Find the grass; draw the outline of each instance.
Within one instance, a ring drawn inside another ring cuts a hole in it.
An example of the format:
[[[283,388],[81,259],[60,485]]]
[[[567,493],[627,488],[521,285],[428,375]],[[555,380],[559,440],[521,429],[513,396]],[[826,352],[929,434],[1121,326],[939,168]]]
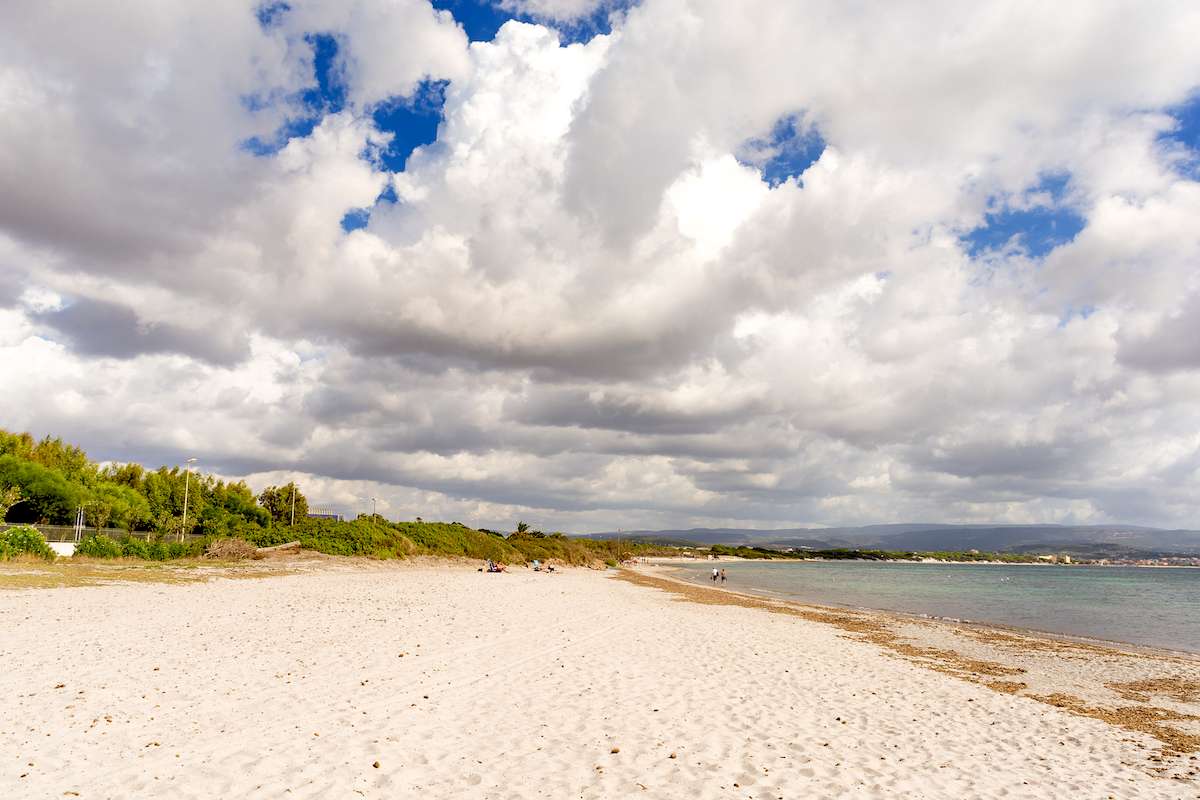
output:
[[[122,558],[117,559],[69,558],[50,563],[42,561],[11,561],[0,564],[0,589],[30,589],[93,586],[128,583],[181,584],[202,582],[216,576],[224,578],[250,578],[292,574],[295,570],[279,565],[266,565],[261,562],[214,562],[210,560],[180,560],[161,562]]]

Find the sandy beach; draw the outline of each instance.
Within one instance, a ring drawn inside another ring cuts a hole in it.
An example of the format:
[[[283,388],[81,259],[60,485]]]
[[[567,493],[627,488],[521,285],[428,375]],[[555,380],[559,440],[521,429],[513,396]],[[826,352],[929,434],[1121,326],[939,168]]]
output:
[[[819,610],[769,608],[769,603],[682,587],[674,592],[653,569],[624,579],[589,570],[488,575],[463,566],[330,563],[276,576],[177,583],[140,582],[0,590],[0,798],[250,797],[715,798],[883,797],[930,798],[1191,798],[1200,796],[1192,738],[1200,734],[1191,686],[1199,673],[1194,659],[996,637],[931,624],[902,628],[884,614],[827,620]],[[1135,707],[1159,710],[1138,715],[1090,712]]]

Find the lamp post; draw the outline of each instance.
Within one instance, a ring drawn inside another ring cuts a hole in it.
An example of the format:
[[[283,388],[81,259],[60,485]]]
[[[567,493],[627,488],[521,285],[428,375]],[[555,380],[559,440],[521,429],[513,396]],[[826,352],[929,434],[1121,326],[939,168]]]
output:
[[[186,460],[187,465],[185,475],[185,493],[180,541],[182,542],[186,533],[186,525],[188,505],[190,477],[190,473],[192,466],[198,459],[194,457]]]
[[[377,498],[371,496],[372,508],[372,520],[376,515],[376,504]]]

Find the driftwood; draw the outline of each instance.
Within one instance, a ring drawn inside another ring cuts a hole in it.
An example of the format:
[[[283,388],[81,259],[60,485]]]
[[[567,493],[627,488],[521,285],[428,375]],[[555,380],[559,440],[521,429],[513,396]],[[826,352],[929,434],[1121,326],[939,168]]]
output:
[[[299,540],[268,547],[260,547],[256,549],[256,556],[260,557],[266,555],[289,552],[299,552],[301,546]]]

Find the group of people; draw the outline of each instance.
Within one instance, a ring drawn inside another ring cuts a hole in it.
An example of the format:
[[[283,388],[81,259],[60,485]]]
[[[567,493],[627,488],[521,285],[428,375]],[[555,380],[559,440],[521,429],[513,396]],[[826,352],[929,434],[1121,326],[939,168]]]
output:
[[[711,580],[715,583],[719,581],[723,584],[727,581],[725,570],[724,568],[718,569],[714,567],[711,574]]]
[[[497,562],[491,559],[487,559],[484,567],[480,567],[478,571],[484,571],[488,573],[501,573],[507,571],[507,565],[502,563]],[[531,565],[534,571],[542,571],[550,573],[554,573],[557,569],[552,565],[544,565],[538,560],[534,560]]]

